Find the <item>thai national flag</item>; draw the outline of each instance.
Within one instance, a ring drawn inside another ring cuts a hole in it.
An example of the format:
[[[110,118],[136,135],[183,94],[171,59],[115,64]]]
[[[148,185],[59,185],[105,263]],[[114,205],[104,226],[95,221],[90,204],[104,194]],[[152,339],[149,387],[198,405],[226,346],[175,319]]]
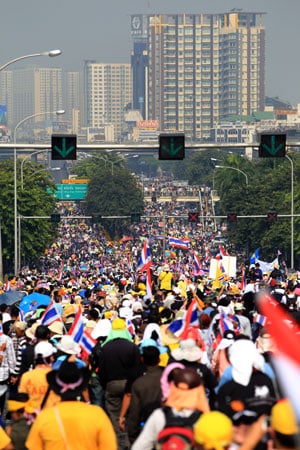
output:
[[[179,337],[183,331],[184,329],[184,322],[183,318],[182,318],[172,321],[171,323],[168,327],[167,329],[172,332],[175,336]]]
[[[138,272],[139,271],[147,270],[147,266],[146,269],[144,268],[151,259],[151,253],[150,248],[148,244],[148,240],[146,239],[145,239],[142,251],[138,261],[137,268]]]
[[[223,336],[224,332],[228,330],[234,331],[237,335],[240,331],[240,325],[237,318],[236,317],[230,314],[226,314],[223,310],[220,314],[219,324],[219,328],[221,336]]]
[[[92,337],[86,330],[84,330],[80,341],[80,345],[83,351],[88,355],[90,355],[93,349],[97,343],[97,340]]]
[[[80,343],[81,340],[83,335],[84,329],[84,324],[83,317],[81,313],[81,309],[79,308],[77,312],[73,323],[68,333],[68,334],[72,336],[73,340],[77,343]]]
[[[45,325],[45,326],[49,325],[58,320],[60,321],[62,320],[61,316],[57,311],[55,303],[52,301],[51,301],[44,313],[41,319],[41,325]]]
[[[194,252],[192,252],[193,254],[193,262],[195,269],[196,272],[199,272],[201,269],[201,261],[198,255]]]
[[[186,336],[188,332],[189,328],[195,327],[199,327],[198,317],[198,313],[197,300],[193,299],[188,309],[183,317],[174,321],[169,325],[168,330],[169,330],[178,337],[185,339]]]
[[[258,313],[255,313],[253,316],[253,322],[258,324],[264,327],[265,326],[267,321],[267,317],[265,317],[265,316]]]
[[[299,424],[300,420],[300,385],[299,381],[300,375],[300,354],[299,350],[300,344],[300,328],[296,321],[286,312],[276,300],[266,293],[262,293],[258,301],[259,310],[267,317],[267,328],[271,336],[275,343],[276,351],[271,353],[271,357],[274,364],[276,374],[280,383],[280,386],[284,394],[291,402],[297,417]],[[290,324],[292,322],[292,328]]]
[[[222,245],[219,245],[219,252],[222,257],[224,256],[228,256],[228,253],[227,253]]]
[[[22,322],[24,322],[25,318],[25,315],[23,310],[19,309],[19,320]]]
[[[179,238],[169,237],[169,245],[173,247],[179,248],[187,250],[189,247],[189,241],[185,240],[177,239]]]

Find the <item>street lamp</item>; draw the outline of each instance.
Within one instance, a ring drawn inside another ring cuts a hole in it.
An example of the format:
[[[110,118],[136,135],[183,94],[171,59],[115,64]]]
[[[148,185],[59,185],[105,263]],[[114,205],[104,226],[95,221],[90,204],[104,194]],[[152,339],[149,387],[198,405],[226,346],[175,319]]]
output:
[[[14,150],[14,271],[16,276],[18,272],[18,219],[17,214],[18,216],[17,209],[17,150],[15,145]],[[43,115],[51,114],[55,114],[60,115],[66,112],[63,110],[59,110],[57,111],[36,113],[28,116],[23,119],[15,126],[13,135],[14,139],[14,145],[17,141],[17,131],[20,126],[28,120]],[[56,55],[50,55],[53,56],[58,56]],[[38,54],[33,54],[36,56]],[[5,67],[9,64],[7,63]],[[20,58],[23,59],[25,58]]]
[[[0,71],[4,70],[7,67],[12,64],[21,60],[30,58],[44,56],[55,57],[61,55],[62,51],[58,49],[57,50],[53,50],[24,55],[13,59],[5,63],[1,66],[0,67]]]
[[[45,167],[43,168],[35,171],[31,174],[32,178],[34,175],[43,171],[47,171],[51,172],[54,171],[58,171],[62,170],[61,167],[52,167],[54,168],[49,167]],[[21,190],[24,190],[24,173],[23,168],[24,164],[23,164],[26,160],[24,159],[21,164]]]
[[[18,251],[18,232],[17,225],[18,227],[17,218],[17,190],[16,173],[17,165],[16,161],[17,157],[16,152],[16,148],[14,148],[14,269],[15,275],[17,275],[18,265],[17,257]],[[0,72],[7,68],[10,65],[21,60],[27,59],[35,57],[45,56],[54,57],[58,56],[63,52],[58,49],[56,50],[52,50],[43,52],[39,52],[25,55],[12,59],[0,66]],[[14,138],[15,140],[15,135]]]
[[[243,171],[242,170],[235,167],[230,166],[216,165],[215,168],[227,169],[231,169],[239,172],[243,174],[245,178],[246,184],[248,187],[248,175]]]
[[[288,155],[284,155],[289,161],[291,165],[291,260],[290,258],[291,269],[295,268],[294,267],[294,163],[292,159]]]

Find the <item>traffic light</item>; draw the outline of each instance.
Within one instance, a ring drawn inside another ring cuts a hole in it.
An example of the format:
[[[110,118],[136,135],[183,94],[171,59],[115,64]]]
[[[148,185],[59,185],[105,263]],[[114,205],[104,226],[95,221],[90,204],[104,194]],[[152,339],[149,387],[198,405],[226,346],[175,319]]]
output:
[[[136,223],[140,222],[141,218],[141,213],[131,213],[131,223]]]
[[[237,213],[228,213],[227,216],[228,221],[233,223],[237,223]]]
[[[260,134],[259,157],[285,157],[286,151],[286,133],[267,133],[265,134]]]
[[[56,223],[56,224],[60,222],[61,218],[61,215],[58,213],[53,213],[50,218],[51,220],[51,222]]]
[[[277,212],[275,211],[270,211],[269,213],[268,211],[267,218],[268,218],[268,222],[273,222],[277,221]]]
[[[159,160],[183,160],[185,156],[185,136],[181,133],[176,134],[159,134]]]
[[[52,160],[76,160],[76,151],[77,139],[76,135],[68,135],[51,135],[51,156]]]
[[[199,213],[195,212],[189,212],[188,215],[188,222],[191,223],[198,223],[199,221]]]
[[[92,214],[92,224],[97,224],[101,222],[101,218],[102,216],[98,214],[94,214],[93,216]]]

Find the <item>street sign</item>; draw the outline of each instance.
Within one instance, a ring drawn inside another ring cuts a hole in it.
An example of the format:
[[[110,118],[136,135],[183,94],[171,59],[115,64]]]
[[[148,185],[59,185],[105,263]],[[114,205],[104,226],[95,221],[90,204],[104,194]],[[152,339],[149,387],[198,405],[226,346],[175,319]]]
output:
[[[183,160],[185,156],[185,138],[184,134],[179,133],[177,134],[159,134],[159,160]]]
[[[286,133],[267,133],[265,134],[260,134],[259,157],[285,157],[286,149]]]
[[[88,184],[57,184],[56,186],[56,190],[55,195],[57,199],[62,200],[83,200],[86,196],[88,188]]]
[[[51,138],[52,160],[76,160],[76,156],[77,136],[69,134],[71,135],[52,135]]]

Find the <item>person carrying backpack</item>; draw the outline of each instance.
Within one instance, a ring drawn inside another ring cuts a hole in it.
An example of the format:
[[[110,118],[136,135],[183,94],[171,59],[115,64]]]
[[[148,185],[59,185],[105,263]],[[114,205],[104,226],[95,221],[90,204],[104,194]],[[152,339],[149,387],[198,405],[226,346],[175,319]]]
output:
[[[204,388],[203,381],[201,377],[194,368],[178,367],[178,362],[172,371],[167,365],[166,370],[169,374],[166,381],[163,372],[161,382],[167,381],[168,385],[169,383],[167,397],[162,407],[155,410],[150,416],[146,422],[139,436],[132,446],[130,450],[151,450],[154,448],[158,450],[166,450],[170,449],[181,450],[187,450],[192,449],[194,445],[193,434],[193,426],[203,412],[209,411],[209,407]],[[162,393],[166,392],[166,387],[162,385]]]

